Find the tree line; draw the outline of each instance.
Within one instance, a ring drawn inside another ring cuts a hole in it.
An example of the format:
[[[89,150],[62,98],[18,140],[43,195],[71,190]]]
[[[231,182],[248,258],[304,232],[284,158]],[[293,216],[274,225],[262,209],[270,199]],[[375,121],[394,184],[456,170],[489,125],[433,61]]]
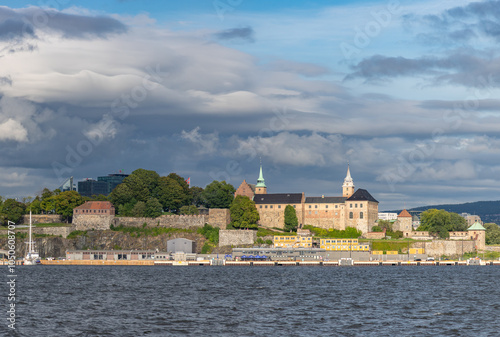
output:
[[[69,222],[73,214],[73,209],[88,201],[112,201],[118,216],[156,217],[163,214],[199,214],[198,207],[203,206],[207,208],[229,208],[234,198],[235,188],[224,181],[220,182],[215,180],[204,188],[194,186],[190,188],[185,179],[175,173],[171,173],[167,176],[161,176],[153,170],[137,169],[124,179],[122,183],[115,188],[109,196],[97,195],[90,197],[85,197],[74,191],[61,191],[57,189],[52,191],[46,187],[35,197],[27,197],[20,200],[11,198],[5,199],[0,196],[0,223],[5,226],[10,222],[19,223],[24,215],[32,211],[33,214],[60,214],[65,222]]]

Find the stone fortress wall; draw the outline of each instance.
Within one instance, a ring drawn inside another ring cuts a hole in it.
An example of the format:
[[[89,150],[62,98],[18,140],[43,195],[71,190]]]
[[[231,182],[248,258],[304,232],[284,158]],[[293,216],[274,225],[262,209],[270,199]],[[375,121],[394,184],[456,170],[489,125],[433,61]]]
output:
[[[257,238],[256,231],[252,230],[219,230],[219,247],[232,245],[235,246],[249,244],[254,244]]]
[[[73,220],[73,224],[76,230],[107,230],[112,225],[116,227],[120,226],[129,227],[143,227],[145,223],[147,227],[156,227],[179,228],[203,227],[207,223],[215,227],[225,229],[230,220],[229,209],[209,209],[209,215],[163,215],[157,218],[117,217],[110,215],[80,214],[74,215]]]
[[[33,214],[32,217],[32,224],[40,224],[57,223],[61,223],[63,222],[62,217],[61,215],[53,214]],[[30,216],[29,214],[27,215],[23,215],[22,222],[24,224],[29,224],[30,222]]]

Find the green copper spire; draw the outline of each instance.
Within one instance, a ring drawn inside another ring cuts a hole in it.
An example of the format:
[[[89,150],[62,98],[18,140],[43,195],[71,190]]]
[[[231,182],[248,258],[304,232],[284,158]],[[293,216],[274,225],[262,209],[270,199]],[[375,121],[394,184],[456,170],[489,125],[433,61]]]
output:
[[[257,181],[256,187],[266,187],[262,171],[262,164],[260,167],[260,172],[259,177]]]

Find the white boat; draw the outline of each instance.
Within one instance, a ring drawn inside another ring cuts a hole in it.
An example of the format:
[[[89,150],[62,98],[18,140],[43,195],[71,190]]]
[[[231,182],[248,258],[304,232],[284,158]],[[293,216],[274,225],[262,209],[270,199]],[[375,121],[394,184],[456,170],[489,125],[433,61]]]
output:
[[[29,234],[28,249],[26,254],[23,260],[23,264],[26,265],[33,265],[40,264],[40,262],[39,253],[34,250],[35,243],[32,239],[32,223],[31,210],[30,213],[30,219]]]

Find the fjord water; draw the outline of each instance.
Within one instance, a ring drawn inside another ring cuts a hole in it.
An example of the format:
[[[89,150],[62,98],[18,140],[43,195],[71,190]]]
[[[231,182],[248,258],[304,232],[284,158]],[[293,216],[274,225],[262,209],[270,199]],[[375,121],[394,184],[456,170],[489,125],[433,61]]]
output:
[[[286,336],[500,336],[500,295],[499,284],[500,268],[494,266],[386,267],[175,267],[147,266],[39,266],[31,268],[19,267],[16,294],[17,334],[5,334],[24,336]],[[2,292],[6,293],[6,283],[2,281]],[[8,330],[4,320],[2,331]]]

